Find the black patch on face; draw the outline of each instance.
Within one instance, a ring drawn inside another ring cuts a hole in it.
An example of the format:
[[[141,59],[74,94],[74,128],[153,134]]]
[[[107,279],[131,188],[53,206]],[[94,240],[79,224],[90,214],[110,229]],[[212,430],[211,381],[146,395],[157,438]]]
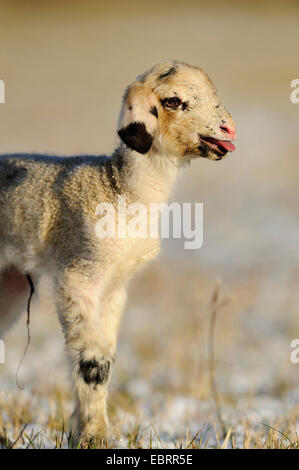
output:
[[[132,149],[142,154],[146,154],[150,150],[153,140],[152,136],[147,132],[145,125],[141,122],[134,122],[123,128],[118,131],[118,135],[127,146]]]
[[[163,74],[162,74],[157,78],[160,80],[161,80],[167,77],[174,75],[176,72],[176,71],[175,67],[173,67],[168,70],[168,71]]]
[[[158,111],[156,107],[157,106],[153,106],[150,110],[151,115],[152,113],[157,119],[158,117]]]
[[[99,363],[95,358],[85,361],[82,358],[79,363],[79,373],[88,385],[92,384],[96,385],[103,384],[108,380],[110,369],[110,360],[103,358],[102,357]]]
[[[182,109],[183,111],[187,110],[188,111],[189,110],[189,106],[188,102],[183,102],[182,105]]]

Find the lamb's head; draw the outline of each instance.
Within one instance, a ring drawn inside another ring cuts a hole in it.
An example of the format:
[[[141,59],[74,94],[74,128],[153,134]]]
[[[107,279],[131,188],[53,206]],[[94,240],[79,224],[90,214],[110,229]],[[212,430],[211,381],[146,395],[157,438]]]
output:
[[[168,61],[157,65],[142,75],[126,90],[119,122],[120,129],[118,133],[123,142],[130,148],[142,154],[148,153],[153,156],[157,152],[168,157],[176,157],[182,161],[198,157],[204,157],[213,160],[220,160],[229,152],[236,149],[231,142],[235,137],[235,125],[231,116],[221,103],[216,93],[215,87],[207,75],[200,68],[176,61],[172,62]]]

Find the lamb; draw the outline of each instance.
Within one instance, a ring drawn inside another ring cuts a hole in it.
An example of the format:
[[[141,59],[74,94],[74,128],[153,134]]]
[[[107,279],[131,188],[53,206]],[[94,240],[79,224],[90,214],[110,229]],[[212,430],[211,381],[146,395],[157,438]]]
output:
[[[119,195],[125,195],[127,203],[139,202],[148,207],[152,202],[160,203],[168,201],[179,171],[191,159],[201,157],[219,161],[234,149],[235,125],[231,116],[221,103],[209,78],[200,68],[177,61],[163,61],[137,78],[124,94],[118,129],[120,144],[111,156],[81,156],[63,157],[23,154],[1,155],[0,163],[0,339],[25,309],[32,288],[28,279],[37,287],[42,276],[46,277],[52,292],[58,317],[64,333],[66,348],[69,357],[76,405],[70,421],[70,429],[75,439],[84,444],[92,442],[101,445],[108,439],[107,386],[115,358],[119,326],[126,299],[126,288],[132,275],[159,252],[159,239],[149,237],[98,238],[94,229],[98,221],[97,208],[99,203],[108,202],[116,208]]]

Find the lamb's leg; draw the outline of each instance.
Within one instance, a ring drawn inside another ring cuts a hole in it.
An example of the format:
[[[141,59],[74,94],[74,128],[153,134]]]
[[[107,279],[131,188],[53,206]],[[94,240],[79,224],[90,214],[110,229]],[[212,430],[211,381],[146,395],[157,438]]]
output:
[[[102,331],[108,343],[114,357],[116,356],[117,338],[122,314],[123,310],[126,300],[127,296],[126,289],[125,286],[115,287],[101,299],[101,309],[100,313],[101,325]]]
[[[4,335],[7,330],[15,323],[23,312],[25,312],[30,292],[30,286],[25,276],[15,269],[11,268],[0,273],[0,338]]]
[[[67,348],[70,356],[76,404],[71,424],[75,442],[80,440],[83,445],[91,441],[98,446],[105,444],[108,437],[107,398],[107,386],[114,360],[116,340],[116,327],[118,322],[111,317],[111,323],[108,315],[101,316],[100,294],[96,289],[81,282],[73,281],[69,282],[64,279],[58,287],[58,313],[64,331]],[[113,330],[114,334],[109,330]]]

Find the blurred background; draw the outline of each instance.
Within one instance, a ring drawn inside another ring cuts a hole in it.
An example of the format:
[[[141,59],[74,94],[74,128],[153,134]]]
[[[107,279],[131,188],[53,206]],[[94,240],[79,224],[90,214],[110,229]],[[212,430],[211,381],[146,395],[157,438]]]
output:
[[[224,435],[230,431],[229,446],[287,446],[296,439],[299,431],[299,368],[290,361],[290,342],[299,336],[299,225],[298,210],[299,156],[298,147],[299,105],[290,102],[291,81],[299,77],[299,2],[175,1],[43,1],[0,0],[0,77],[6,85],[6,103],[0,105],[0,153],[22,151],[66,154],[91,153],[109,153],[117,146],[116,125],[123,91],[140,73],[162,59],[178,59],[202,67],[214,81],[220,97],[233,116],[237,126],[237,150],[221,163],[197,159],[184,171],[173,197],[179,202],[204,202],[204,245],[199,251],[185,250],[182,241],[164,240],[162,255],[133,280],[120,336],[118,355],[111,384],[110,411],[113,431],[119,447],[195,445],[201,436],[200,445],[211,447],[222,445]],[[36,297],[31,316],[31,344],[21,370],[22,392],[15,385],[15,373],[26,344],[25,316],[6,339],[6,364],[0,366],[0,424],[12,441],[25,423],[30,423],[28,434],[41,430],[42,446],[55,446],[55,434],[71,411],[72,403],[61,334],[56,316],[47,299]]]

